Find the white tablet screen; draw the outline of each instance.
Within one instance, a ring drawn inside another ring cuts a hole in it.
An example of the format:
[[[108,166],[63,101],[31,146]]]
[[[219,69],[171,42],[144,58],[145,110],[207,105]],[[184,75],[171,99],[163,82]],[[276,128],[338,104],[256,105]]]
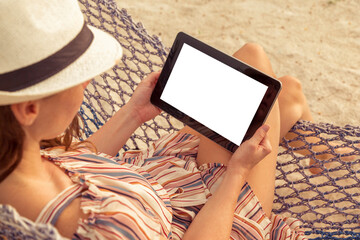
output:
[[[236,70],[188,45],[184,44],[162,94],[160,98],[164,101],[196,120],[236,144],[240,145],[253,118],[267,90],[267,86],[258,82]]]

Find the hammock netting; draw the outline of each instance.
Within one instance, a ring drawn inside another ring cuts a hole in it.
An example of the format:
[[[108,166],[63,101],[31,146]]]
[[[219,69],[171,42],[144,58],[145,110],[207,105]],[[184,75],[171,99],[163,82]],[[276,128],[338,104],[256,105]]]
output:
[[[276,185],[273,213],[294,217],[302,221],[306,236],[311,239],[360,239],[360,189],[360,128],[355,126],[347,126],[341,127],[329,124],[323,124],[300,121],[291,130],[295,137],[291,140],[283,139],[279,152],[276,177]],[[129,100],[138,83],[149,73],[161,69],[166,58],[168,50],[156,36],[150,36],[146,31],[141,23],[135,23],[125,9],[119,9],[113,0],[79,0],[86,22],[111,34],[119,41],[123,49],[123,56],[120,63],[111,70],[98,77],[88,87],[85,94],[85,99],[80,111],[84,123],[82,127],[86,138],[99,128],[120,108]],[[184,125],[164,112],[154,119],[143,124],[128,141],[121,151],[147,148],[149,143],[170,132],[177,131]]]

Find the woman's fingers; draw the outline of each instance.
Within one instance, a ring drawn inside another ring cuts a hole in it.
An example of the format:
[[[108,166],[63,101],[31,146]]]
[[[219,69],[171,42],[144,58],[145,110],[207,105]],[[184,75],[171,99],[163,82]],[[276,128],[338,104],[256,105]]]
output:
[[[268,125],[264,125],[259,128],[251,138],[243,143],[233,155],[229,162],[228,167],[232,168],[236,168],[245,178],[253,167],[270,153],[272,149],[267,133],[270,128]]]
[[[150,86],[154,88],[160,75],[160,72],[153,72],[149,74],[141,83],[146,83],[150,85]]]
[[[253,136],[250,140],[251,141],[255,144],[258,145],[262,144],[261,143],[267,135],[266,135],[270,128],[270,126],[265,124],[266,125],[264,125],[257,129],[257,130]]]

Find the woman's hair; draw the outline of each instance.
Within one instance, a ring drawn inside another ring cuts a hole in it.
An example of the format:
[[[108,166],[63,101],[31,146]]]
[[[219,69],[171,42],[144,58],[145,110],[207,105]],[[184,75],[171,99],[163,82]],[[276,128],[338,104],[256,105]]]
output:
[[[23,147],[25,134],[21,126],[18,122],[11,109],[10,106],[0,106],[0,182],[6,178],[18,165],[22,159],[23,151]],[[64,146],[65,151],[71,150],[75,150],[80,144],[72,144],[73,139],[74,137],[78,139],[81,137],[80,125],[79,124],[80,116],[77,114],[70,125],[63,134],[53,139],[41,141],[40,146],[42,148],[46,148],[58,146]],[[95,147],[92,145],[93,151]]]
[[[6,178],[16,167],[19,163],[22,157],[24,137],[26,135],[12,112],[10,106],[0,106],[0,182]]]

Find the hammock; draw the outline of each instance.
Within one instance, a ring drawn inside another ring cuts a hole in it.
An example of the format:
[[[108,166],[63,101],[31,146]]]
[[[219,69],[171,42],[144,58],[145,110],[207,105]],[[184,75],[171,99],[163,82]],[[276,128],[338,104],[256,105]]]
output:
[[[328,124],[317,124],[301,121],[295,125],[291,131],[297,134],[296,138],[290,141],[283,139],[280,149],[277,167],[274,206],[273,213],[295,217],[302,221],[306,236],[311,239],[360,239],[360,224],[359,220],[360,210],[360,128],[355,126],[348,126],[341,127]],[[150,36],[143,27],[141,23],[135,23],[125,9],[118,9],[114,0],[79,0],[81,6],[87,22],[111,34],[119,41],[123,48],[124,54],[120,63],[111,70],[103,74],[90,84],[85,93],[85,99],[80,111],[81,116],[84,120],[83,130],[85,139],[100,127],[122,106],[129,100],[137,84],[149,73],[161,69],[166,58],[168,50],[156,36]],[[147,148],[149,143],[157,139],[164,134],[178,130],[184,125],[165,113],[154,119],[143,124],[128,141],[121,151]],[[296,148],[291,147],[291,141],[301,141],[301,146]],[[308,163],[314,161],[312,166]]]

